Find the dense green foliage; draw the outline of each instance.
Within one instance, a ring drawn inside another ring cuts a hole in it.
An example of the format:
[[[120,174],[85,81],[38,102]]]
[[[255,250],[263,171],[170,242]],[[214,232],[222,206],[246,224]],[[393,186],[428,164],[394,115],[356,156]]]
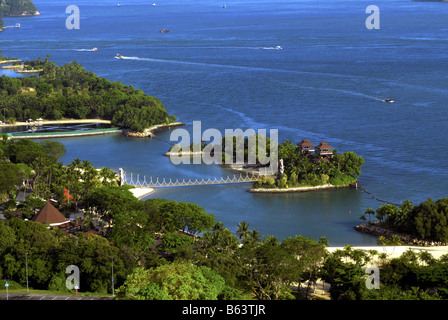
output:
[[[44,141],[37,143],[27,139],[10,140],[4,135],[0,141],[0,165],[3,170],[0,176],[0,199],[5,200],[8,195],[14,197],[16,191],[25,188],[24,184],[27,183],[34,196],[48,199],[52,196],[60,200],[62,205],[68,208],[73,205],[84,204],[88,203],[88,196],[96,187],[117,185],[117,174],[108,168],[96,170],[90,162],[77,159],[65,166],[58,162],[58,158],[65,154],[65,148],[62,143],[51,141]],[[65,188],[73,198],[66,200],[64,194]],[[21,208],[25,213],[27,208]]]
[[[368,278],[365,269],[373,260],[374,252],[366,252],[360,249],[354,249],[347,245],[343,250],[337,250],[325,258],[320,273],[321,278],[331,285],[330,292],[332,299],[337,300],[446,300],[448,296],[448,285],[447,281],[448,271],[448,255],[443,255],[437,260],[426,251],[415,252],[410,249],[397,258],[387,259],[384,253],[379,255],[381,260],[376,262],[379,268],[379,289],[368,289],[366,285]]]
[[[407,200],[401,203],[400,207],[390,204],[383,204],[375,210],[370,208],[365,211],[364,215],[369,215],[369,220],[371,215],[375,214],[376,218],[390,228],[396,231],[414,235],[420,239],[436,241],[446,243],[448,242],[448,198],[444,197],[436,201],[430,198],[415,206],[411,201]]]
[[[47,289],[65,292],[65,268],[70,265],[78,266],[81,273],[81,290],[103,293],[111,292],[111,269],[113,260],[115,285],[121,299],[291,299],[295,297],[289,286],[293,283],[308,280],[315,281],[318,262],[325,255],[324,243],[301,237],[290,238],[280,242],[273,237],[267,237],[263,240],[257,230],[250,230],[246,222],[239,223],[237,235],[233,234],[201,207],[196,204],[158,199],[139,201],[131,194],[129,186],[118,187],[114,179],[98,179],[88,162],[76,159],[66,167],[59,163],[56,158],[65,152],[59,143],[51,142],[36,143],[29,140],[11,141],[5,138],[0,145],[2,158],[0,163],[17,175],[15,183],[20,184],[25,174],[33,194],[17,207],[14,200],[6,201],[5,215],[8,220],[0,222],[0,278],[6,279],[23,287],[26,283],[26,262],[28,266],[30,287],[38,289]],[[73,199],[65,199],[63,192],[57,204],[63,212],[70,212],[77,206],[87,209],[79,231],[72,233],[64,233],[57,228],[48,229],[45,225],[24,219],[31,219],[44,202],[40,195],[55,197],[61,186],[67,186]],[[92,229],[94,220],[100,235],[83,236],[83,233]],[[6,185],[10,199],[17,193],[14,187]],[[15,166],[30,166],[28,171],[14,171]]]
[[[37,10],[35,6],[32,2],[31,0],[0,0],[0,16],[20,16],[24,14],[29,15],[33,15]]]
[[[85,70],[77,61],[59,67],[49,60],[48,55],[44,60],[40,59],[29,61],[24,61],[24,65],[33,70],[42,70],[39,76],[34,76],[15,78],[4,76],[0,77],[0,120],[11,119],[22,121],[41,118],[48,119],[72,118],[76,119],[93,118],[99,118],[111,120],[112,124],[140,132],[156,124],[162,124],[169,123],[175,120],[175,116],[169,116],[163,105],[159,99],[147,95],[142,91],[118,82],[111,82]]]
[[[316,155],[310,155],[303,153],[298,150],[298,146],[288,140],[278,145],[278,160],[283,159],[284,167],[284,172],[282,176],[279,172],[274,178],[266,177],[262,180],[254,184],[254,188],[287,188],[307,186],[316,186],[330,184],[334,186],[346,186],[352,183],[356,182],[361,173],[361,167],[364,163],[364,159],[353,152],[347,152],[340,154],[335,149],[329,158]]]
[[[26,265],[30,288],[68,292],[65,283],[67,265],[77,265],[80,270],[80,290],[85,292],[112,293],[112,263],[114,270],[114,287],[119,299],[193,300],[198,299],[252,299],[267,300],[308,298],[312,284],[322,280],[330,284],[330,295],[333,300],[430,299],[447,299],[448,258],[435,259],[427,252],[416,253],[408,252],[399,258],[387,260],[384,254],[353,249],[349,247],[329,253],[325,248],[328,244],[325,238],[318,241],[300,236],[292,237],[280,241],[272,236],[264,237],[244,221],[240,222],[234,234],[203,209],[195,204],[159,199],[140,201],[131,194],[129,186],[118,187],[115,174],[109,169],[95,170],[88,161],[75,160],[66,167],[56,161],[66,150],[57,142],[36,143],[29,140],[8,140],[4,137],[0,144],[1,185],[4,195],[5,215],[8,220],[0,221],[0,279],[7,279],[15,288],[26,287]],[[417,207],[406,201],[400,208],[392,209],[391,205],[386,205],[377,210],[377,217],[397,225],[406,225],[403,212],[415,217],[415,230],[424,226],[436,232],[442,230],[433,223],[437,219],[443,220],[439,212],[445,212],[447,199],[434,202],[430,199]],[[45,202],[41,195],[56,197],[62,212],[72,212],[75,206],[84,207],[86,211],[78,232],[66,233],[57,228],[48,229],[46,225],[24,219],[30,219]],[[381,274],[381,289],[367,289],[365,268],[372,263],[375,255],[381,259],[374,262],[379,266]],[[17,206],[13,199],[18,186],[25,178],[29,183],[32,195]],[[73,199],[65,199],[63,191],[64,186],[68,188]],[[100,235],[83,235],[95,226]],[[293,285],[305,283],[298,292],[292,290]]]

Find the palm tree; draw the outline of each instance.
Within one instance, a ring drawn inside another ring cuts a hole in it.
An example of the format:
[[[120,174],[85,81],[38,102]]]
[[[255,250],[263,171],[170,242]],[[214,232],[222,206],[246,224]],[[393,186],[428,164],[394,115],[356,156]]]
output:
[[[99,172],[99,176],[101,180],[103,185],[108,186],[118,185],[117,184],[117,174],[111,169],[106,167],[102,167]]]
[[[250,240],[251,243],[256,243],[260,241],[261,240],[262,234],[259,233],[258,230],[254,229],[253,230],[248,232],[246,240]]]
[[[244,241],[245,237],[246,238],[249,231],[249,225],[246,221],[242,221],[237,225],[237,229],[236,233],[238,237]]]
[[[366,215],[366,213],[369,217],[369,223],[370,221],[370,215],[376,214],[375,213],[375,212],[373,208],[368,208],[364,211],[364,215]]]

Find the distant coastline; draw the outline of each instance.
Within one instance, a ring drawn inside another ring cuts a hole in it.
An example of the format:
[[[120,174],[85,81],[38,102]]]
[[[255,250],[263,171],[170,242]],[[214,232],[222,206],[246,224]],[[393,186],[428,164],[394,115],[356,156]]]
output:
[[[21,14],[14,14],[6,16],[3,17],[25,17],[38,16],[42,14],[37,10],[33,13],[29,13],[26,11],[25,11]]]

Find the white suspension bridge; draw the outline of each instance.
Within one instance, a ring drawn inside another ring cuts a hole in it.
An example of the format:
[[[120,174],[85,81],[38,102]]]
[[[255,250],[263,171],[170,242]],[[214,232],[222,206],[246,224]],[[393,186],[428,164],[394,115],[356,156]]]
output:
[[[248,173],[224,177],[204,178],[200,179],[190,178],[175,179],[171,178],[148,177],[144,175],[142,176],[139,174],[135,175],[131,173],[128,176],[120,167],[119,173],[121,185],[128,184],[136,187],[149,188],[158,188],[181,187],[193,186],[210,185],[232,184],[251,183],[261,180],[261,176]]]

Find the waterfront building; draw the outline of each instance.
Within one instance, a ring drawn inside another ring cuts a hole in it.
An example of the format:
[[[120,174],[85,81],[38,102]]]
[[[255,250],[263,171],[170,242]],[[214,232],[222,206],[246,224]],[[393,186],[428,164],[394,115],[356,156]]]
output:
[[[328,156],[333,154],[333,147],[329,145],[325,142],[320,142],[322,143],[317,146],[316,147],[316,153],[320,156]]]
[[[302,142],[298,143],[299,151],[300,151],[307,154],[311,154],[315,152],[314,145],[315,144],[311,143],[308,139],[303,139]]]

